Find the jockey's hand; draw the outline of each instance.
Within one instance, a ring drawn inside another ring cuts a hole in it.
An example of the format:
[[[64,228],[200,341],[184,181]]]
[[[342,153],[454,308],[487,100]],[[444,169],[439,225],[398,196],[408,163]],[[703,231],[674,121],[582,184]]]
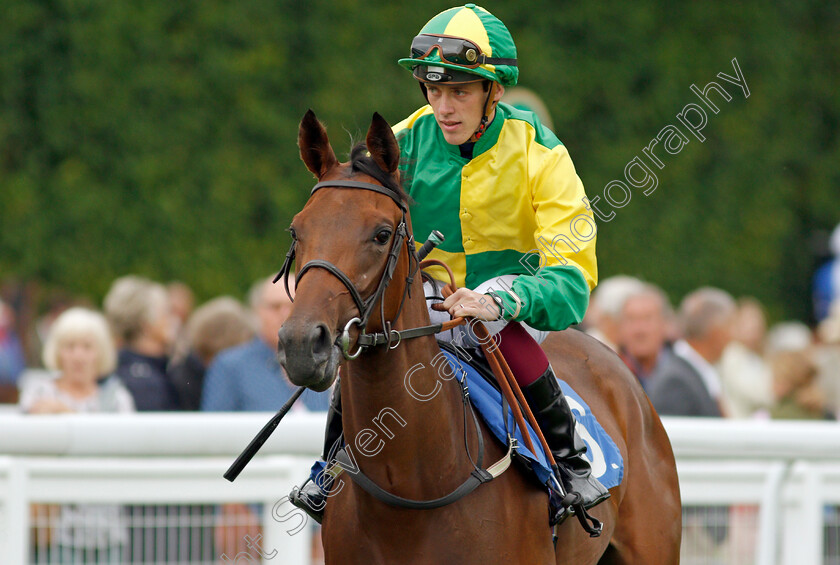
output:
[[[440,311],[448,311],[453,318],[472,316],[485,321],[494,321],[499,319],[501,315],[501,311],[495,301],[489,296],[464,288],[460,288],[441,303],[433,305],[433,308]]]

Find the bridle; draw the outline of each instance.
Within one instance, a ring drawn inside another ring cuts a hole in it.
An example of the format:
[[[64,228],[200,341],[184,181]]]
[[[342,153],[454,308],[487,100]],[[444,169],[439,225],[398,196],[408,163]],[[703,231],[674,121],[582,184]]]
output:
[[[330,181],[318,182],[311,190],[310,197],[321,188],[342,188],[363,189],[386,195],[394,201],[401,210],[401,218],[395,230],[391,247],[386,260],[385,268],[374,292],[367,298],[363,300],[356,286],[342,270],[329,261],[318,259],[307,262],[297,274],[296,286],[310,269],[318,268],[326,270],[339,280],[349,292],[360,315],[349,320],[337,342],[345,358],[349,360],[356,359],[366,348],[380,344],[387,344],[390,348],[393,341],[398,345],[402,338],[401,333],[391,329],[398,319],[405,303],[406,297],[410,297],[410,290],[419,267],[419,263],[412,234],[408,232],[406,220],[407,207],[396,193],[380,185],[359,181]],[[392,321],[385,320],[384,303],[383,297],[392,279],[401,250],[405,244],[409,265],[414,264],[405,280],[405,287],[396,316]],[[275,284],[282,276],[286,292],[293,302],[289,286],[289,276],[294,259],[297,241],[293,240],[280,271],[273,280]],[[380,320],[383,329],[381,333],[366,334],[365,329],[377,302],[379,302]],[[357,339],[357,351],[350,354],[349,347],[350,338],[349,331],[354,324],[358,326],[360,334]]]
[[[420,262],[406,223],[406,207],[397,194],[380,185],[357,181],[326,181],[315,184],[309,197],[321,188],[350,188],[370,190],[390,197],[401,208],[402,216],[396,230],[383,273],[374,293],[366,299],[362,299],[356,287],[346,274],[333,264],[324,260],[311,260],[300,269],[296,281],[297,285],[305,273],[314,268],[325,269],[338,279],[348,289],[360,314],[348,322],[340,339],[344,357],[351,360],[359,356],[364,349],[382,344],[390,344],[393,338],[397,340],[397,346],[403,338],[434,334],[441,331],[442,324],[421,327],[399,332],[390,328],[399,317],[414,278],[420,267]],[[430,509],[448,505],[459,500],[483,484],[502,474],[510,465],[516,442],[512,435],[508,434],[508,451],[499,461],[487,468],[483,468],[484,441],[477,417],[468,399],[470,395],[464,379],[458,381],[461,388],[464,411],[464,438],[467,454],[474,468],[462,484],[445,496],[431,500],[413,500],[400,497],[381,488],[358,468],[351,473],[352,480],[363,489],[382,502],[398,507],[416,509]],[[384,302],[382,298],[392,278],[401,249],[406,244],[409,262],[414,261],[415,265],[406,278],[406,284],[396,316],[392,322],[384,320]],[[280,272],[274,279],[275,284],[282,276],[290,299],[288,280],[295,254],[296,241],[293,241]],[[367,334],[363,332],[378,299],[380,303],[380,315],[384,332]],[[479,449],[477,464],[473,459],[469,449],[467,419],[470,413],[477,433]],[[348,352],[349,328],[356,323],[361,332],[357,339],[358,350],[352,354]],[[352,469],[346,452],[342,447],[336,455],[336,460],[343,470]]]
[[[374,293],[366,299],[362,299],[356,287],[346,274],[333,264],[324,260],[311,260],[300,269],[296,281],[297,285],[305,273],[313,268],[324,268],[343,283],[350,293],[360,314],[348,322],[339,340],[345,358],[352,360],[359,356],[364,349],[381,344],[390,344],[394,337],[397,341],[395,347],[406,337],[417,337],[439,332],[442,324],[415,328],[401,332],[391,329],[391,325],[396,323],[420,266],[412,235],[408,233],[406,218],[406,207],[396,194],[379,185],[357,181],[326,181],[315,184],[309,197],[321,188],[352,188],[370,190],[388,196],[401,208],[402,216],[396,230],[383,273]],[[464,440],[467,454],[474,468],[465,481],[447,495],[433,500],[412,500],[395,495],[383,489],[358,468],[351,473],[352,480],[368,493],[386,504],[408,509],[432,509],[452,504],[470,493],[480,486],[505,472],[510,465],[512,455],[517,445],[512,435],[508,434],[508,451],[499,461],[487,468],[483,468],[484,442],[479,422],[470,402],[466,380],[459,380],[464,408]],[[393,322],[387,322],[384,318],[384,300],[381,300],[392,278],[401,249],[406,244],[409,262],[414,261],[414,268],[409,270],[399,308]],[[364,334],[365,327],[378,299],[380,303],[380,313],[383,333]],[[274,279],[275,284],[282,276],[290,299],[288,280],[297,242],[293,241],[280,272]],[[471,414],[476,431],[479,449],[477,464],[473,459],[469,449],[467,418]],[[358,350],[352,354],[348,352],[349,328],[356,323],[361,332],[357,339]],[[340,448],[334,458],[343,470],[353,469],[345,448]]]
[[[383,273],[373,294],[363,300],[357,288],[346,274],[331,262],[319,259],[309,261],[300,270],[296,279],[296,286],[310,269],[319,268],[326,270],[339,280],[348,290],[360,315],[348,321],[338,341],[345,359],[353,360],[370,347],[385,345],[395,349],[404,339],[439,333],[448,323],[438,324],[398,331],[391,328],[399,318],[415,277],[421,265],[412,234],[408,233],[406,218],[407,209],[397,193],[381,185],[359,181],[319,181],[312,189],[310,197],[321,188],[345,188],[369,190],[390,197],[401,210],[401,218],[396,228]],[[461,389],[464,412],[464,439],[466,451],[473,468],[465,481],[447,495],[431,500],[413,500],[394,495],[378,485],[358,468],[350,472],[353,481],[372,496],[384,503],[401,508],[424,510],[438,508],[457,502],[480,486],[503,474],[510,466],[512,456],[517,447],[516,439],[507,428],[509,420],[505,418],[508,448],[507,453],[493,465],[483,469],[484,445],[483,435],[476,415],[469,400],[469,389],[462,368],[463,378],[457,380]],[[385,321],[383,296],[392,280],[401,249],[405,245],[410,268],[399,306],[393,321]],[[295,256],[296,240],[293,240],[280,271],[273,280],[275,284],[282,276],[286,292],[292,302],[288,279]],[[468,414],[471,414],[478,441],[478,462],[474,461],[470,452],[467,431]],[[378,300],[383,333],[365,333],[366,326]],[[349,471],[354,468],[345,449],[340,447],[335,458],[342,470]],[[349,352],[349,328],[358,324],[357,350],[354,354]],[[553,465],[554,461],[545,439],[540,435],[543,448]],[[583,516],[588,516],[582,506],[578,506],[578,517],[589,532]],[[503,396],[503,413],[507,414],[508,398],[513,398],[512,394]],[[560,483],[555,478],[556,488],[561,495],[566,496]],[[600,523],[593,519],[596,529],[600,532]],[[532,426],[539,427],[531,414]],[[526,440],[532,452],[534,447]],[[528,406],[523,397],[521,402]],[[511,374],[509,380],[515,382]]]

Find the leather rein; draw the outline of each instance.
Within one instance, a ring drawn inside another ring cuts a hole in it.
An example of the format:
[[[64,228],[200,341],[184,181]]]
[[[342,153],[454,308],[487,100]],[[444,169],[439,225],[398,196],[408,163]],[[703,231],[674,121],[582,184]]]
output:
[[[452,320],[448,322],[399,331],[390,328],[398,319],[420,265],[413,238],[408,232],[406,220],[406,207],[397,194],[380,185],[358,181],[335,181],[318,182],[312,189],[310,197],[321,188],[348,188],[369,190],[388,196],[398,205],[402,213],[382,276],[373,294],[366,299],[362,299],[359,291],[347,275],[331,262],[318,259],[307,262],[299,271],[296,280],[297,286],[305,273],[314,268],[326,269],[348,289],[360,315],[351,319],[337,341],[346,359],[354,360],[366,349],[380,345],[387,345],[393,350],[405,339],[438,333],[464,323],[465,319]],[[512,454],[518,444],[512,433],[508,433],[508,451],[500,460],[486,469],[481,468],[484,451],[484,439],[477,417],[469,400],[469,392],[464,375],[459,381],[464,407],[464,437],[467,454],[474,468],[464,482],[445,496],[431,500],[414,500],[401,497],[384,490],[352,463],[343,447],[339,449],[335,458],[342,470],[347,471],[358,486],[382,502],[397,507],[412,509],[429,509],[438,508],[456,502],[483,484],[502,474],[510,466]],[[383,296],[392,278],[401,249],[405,243],[410,261],[416,263],[405,281],[406,285],[394,322],[385,321]],[[288,279],[295,256],[296,240],[293,240],[280,271],[273,280],[274,284],[283,277],[286,291],[292,301]],[[478,463],[474,462],[469,450],[467,425],[468,411],[471,415],[479,444]],[[380,304],[380,316],[384,333],[364,333],[365,328],[378,300]],[[355,324],[359,326],[360,333],[357,339],[358,350],[354,353],[349,352],[349,328]]]
[[[439,264],[448,272],[452,283],[443,289],[447,296],[455,290],[454,276],[448,266],[438,261],[421,261],[406,223],[407,208],[397,193],[377,184],[358,181],[319,181],[312,189],[310,197],[321,188],[345,188],[369,190],[390,197],[402,212],[382,276],[373,294],[365,300],[348,276],[331,262],[316,259],[308,262],[300,270],[296,279],[296,286],[307,271],[316,268],[321,268],[331,273],[347,288],[359,312],[359,317],[352,318],[336,341],[347,361],[355,359],[365,350],[380,345],[388,345],[389,349],[394,349],[405,339],[436,334],[467,322],[465,318],[458,318],[447,322],[399,331],[392,329],[401,313],[415,276],[424,264]],[[383,489],[353,464],[343,447],[339,449],[336,458],[342,470],[346,470],[357,485],[379,501],[397,507],[411,509],[432,509],[452,504],[503,473],[509,468],[517,443],[514,432],[508,429],[508,417],[504,417],[508,448],[507,453],[497,462],[485,469],[481,467],[484,453],[484,439],[478,419],[470,402],[466,374],[462,371],[462,379],[455,379],[460,384],[464,409],[464,439],[466,451],[473,468],[466,480],[447,495],[431,500],[412,500],[395,495]],[[480,323],[473,326],[485,355],[491,366],[502,391],[502,406],[505,416],[509,407],[514,415],[514,426],[520,427],[525,445],[535,454],[525,419],[530,423],[554,472],[551,486],[566,502],[570,497],[557,478],[557,464],[536,420],[499,348],[495,346],[485,327]],[[410,264],[415,263],[405,280],[406,285],[393,323],[385,320],[383,296],[392,279],[401,249],[405,243]],[[594,536],[601,532],[601,523],[589,515],[580,503],[579,496],[575,495],[577,516],[585,530]],[[275,284],[282,276],[287,294],[293,303],[288,279],[295,256],[296,240],[293,240],[280,271],[273,280]],[[470,455],[467,426],[468,411],[472,416],[479,448],[477,464]],[[378,300],[380,304],[380,319],[384,332],[365,333],[366,326]],[[262,444],[288,409],[284,407],[252,443],[258,443],[254,451]],[[349,328],[358,324],[357,350],[354,354],[349,352]],[[239,466],[234,478],[254,453],[249,454],[242,464],[238,459],[234,464]]]

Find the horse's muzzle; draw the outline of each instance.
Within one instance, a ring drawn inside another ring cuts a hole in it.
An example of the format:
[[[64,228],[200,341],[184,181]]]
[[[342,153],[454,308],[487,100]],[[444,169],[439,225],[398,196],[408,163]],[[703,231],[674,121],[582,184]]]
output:
[[[278,333],[278,359],[289,379],[294,385],[307,387],[319,392],[328,389],[336,378],[338,366],[342,357],[341,350],[335,343],[335,338],[325,323],[319,323],[305,327],[287,322]]]

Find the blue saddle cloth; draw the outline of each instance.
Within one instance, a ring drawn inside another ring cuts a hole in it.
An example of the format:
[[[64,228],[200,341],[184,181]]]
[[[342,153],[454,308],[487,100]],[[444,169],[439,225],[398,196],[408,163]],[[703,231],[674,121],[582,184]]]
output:
[[[622,456],[616,445],[597,420],[581,397],[565,382],[558,379],[569,404],[576,417],[578,433],[586,444],[588,449],[585,456],[591,465],[593,475],[608,489],[619,485],[623,479],[624,465]],[[461,385],[467,387],[469,398],[481,417],[498,440],[507,446],[507,435],[502,414],[502,395],[481,373],[463,360],[446,350],[440,350],[449,362]],[[529,425],[529,430],[536,453],[532,453],[525,445],[521,431],[517,426],[514,436],[517,440],[516,453],[520,456],[528,460],[535,475],[542,484],[546,484],[551,478],[551,469],[541,445],[534,431]],[[514,430],[512,411],[508,408],[508,430]]]

